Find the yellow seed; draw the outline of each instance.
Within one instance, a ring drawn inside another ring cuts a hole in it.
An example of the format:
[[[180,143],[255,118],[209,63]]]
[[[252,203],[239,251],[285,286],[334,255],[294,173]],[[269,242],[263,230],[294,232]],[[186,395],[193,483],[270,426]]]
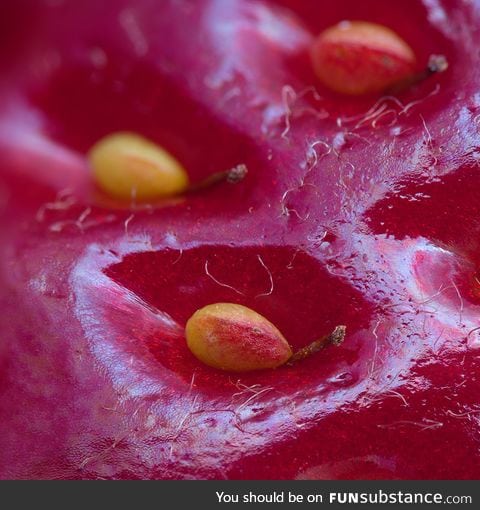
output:
[[[352,95],[370,94],[382,91],[412,77],[415,69],[415,54],[408,44],[397,34],[385,26],[361,21],[344,21],[327,29],[318,36],[313,45],[311,51],[312,64],[317,77],[324,85],[337,92]]]
[[[88,155],[95,179],[99,187],[109,195],[117,199],[128,200],[148,201],[170,196],[184,192],[188,185],[188,177],[184,168],[174,157],[161,147],[143,137],[133,133],[120,132],[111,134],[100,140],[93,146]]]
[[[276,327],[264,317],[256,312],[244,306],[230,303],[218,303],[208,305],[194,313],[187,323],[186,328],[186,338],[188,347],[195,356],[204,363],[215,368],[228,371],[241,372],[264,369],[275,368],[287,362],[292,357],[292,351],[287,341]]]

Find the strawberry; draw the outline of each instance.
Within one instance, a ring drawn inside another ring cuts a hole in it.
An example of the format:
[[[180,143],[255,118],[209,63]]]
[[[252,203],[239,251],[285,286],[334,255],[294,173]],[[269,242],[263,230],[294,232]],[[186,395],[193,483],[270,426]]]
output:
[[[323,4],[312,0],[199,0],[84,2],[53,0],[16,2],[9,0],[2,4],[0,108],[0,207],[1,399],[0,478],[126,479],[185,479],[478,478],[480,401],[477,389],[480,301],[476,280],[480,258],[478,215],[480,121],[478,34],[480,2],[434,3],[342,0]],[[217,302],[248,307],[279,331],[296,353],[345,325],[343,342],[274,368],[241,372],[215,369],[196,357],[187,346],[185,326],[194,312]],[[320,34],[346,19],[386,26],[405,42],[415,55],[415,66],[402,76],[403,87],[351,96],[328,86],[312,63],[312,50]],[[188,175],[189,187],[155,199],[113,194],[97,186],[90,152],[105,136],[128,132],[149,141]],[[408,80],[425,68],[433,54],[437,67],[448,70],[420,80]]]

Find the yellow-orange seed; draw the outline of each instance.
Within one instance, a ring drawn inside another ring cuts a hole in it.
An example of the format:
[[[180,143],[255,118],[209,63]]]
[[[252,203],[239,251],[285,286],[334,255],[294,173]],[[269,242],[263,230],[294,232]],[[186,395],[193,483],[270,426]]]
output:
[[[277,328],[263,316],[247,307],[238,304],[226,303],[217,303],[208,305],[194,313],[187,323],[186,328],[186,338],[187,344],[192,353],[202,362],[212,367],[226,371],[241,372],[273,368],[277,367],[287,362],[292,356],[290,345]]]
[[[110,196],[122,200],[128,200],[149,201],[171,196],[184,192],[189,184],[188,176],[182,165],[169,153],[164,149],[151,141],[135,133],[117,132],[104,137],[93,146],[88,156],[97,185]]]
[[[415,54],[408,44],[392,30],[382,25],[361,21],[344,21],[327,29],[318,36],[311,48],[312,63],[315,74],[324,85],[337,92],[350,95],[359,95],[379,92],[411,78],[415,71]]]

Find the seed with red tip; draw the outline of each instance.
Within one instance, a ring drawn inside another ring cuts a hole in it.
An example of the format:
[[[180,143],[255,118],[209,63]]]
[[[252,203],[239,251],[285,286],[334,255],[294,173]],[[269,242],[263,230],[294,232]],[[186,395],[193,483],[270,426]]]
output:
[[[208,305],[194,313],[187,323],[186,328],[186,338],[188,347],[195,356],[204,363],[212,367],[228,371],[241,372],[275,368],[287,362],[292,357],[292,351],[287,341],[276,327],[264,317],[247,307],[238,304],[226,303],[217,303]]]
[[[343,21],[321,33],[314,43],[311,52],[312,62],[315,74],[322,83],[334,91],[345,94],[356,95],[368,94],[383,91],[411,77],[415,71],[415,56],[413,51],[407,43],[393,31],[383,25],[360,21]]]
[[[166,150],[153,142],[135,133],[121,132],[109,135],[97,142],[89,152],[89,158],[92,168],[94,177],[99,187],[109,195],[120,200],[131,200],[146,201],[153,200],[174,195],[185,191],[188,185],[188,176],[181,164]]]

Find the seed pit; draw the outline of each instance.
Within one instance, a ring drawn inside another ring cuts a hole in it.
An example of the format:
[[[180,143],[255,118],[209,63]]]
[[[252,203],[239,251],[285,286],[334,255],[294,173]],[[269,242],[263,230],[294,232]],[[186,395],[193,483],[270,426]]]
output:
[[[367,326],[371,318],[372,308],[356,289],[327,271],[320,262],[294,247],[233,247],[216,245],[184,249],[180,260],[177,250],[166,248],[160,251],[136,253],[124,257],[122,261],[105,269],[106,275],[139,297],[149,305],[167,314],[182,327],[196,310],[213,303],[228,302],[247,306],[272,322],[283,334],[295,352],[315,340],[330,333],[340,324],[346,324],[349,336]],[[188,350],[183,337],[167,344],[152,336],[145,341],[152,355],[163,365],[189,379],[194,370],[202,372],[205,376],[228,379],[228,374],[221,374],[199,363]],[[339,363],[351,363],[357,355],[349,350],[347,340],[346,345],[316,353],[290,369],[301,375],[304,370],[331,371]],[[278,368],[273,374],[247,374],[246,378],[253,381],[280,377]],[[208,274],[204,269],[208,260]]]

